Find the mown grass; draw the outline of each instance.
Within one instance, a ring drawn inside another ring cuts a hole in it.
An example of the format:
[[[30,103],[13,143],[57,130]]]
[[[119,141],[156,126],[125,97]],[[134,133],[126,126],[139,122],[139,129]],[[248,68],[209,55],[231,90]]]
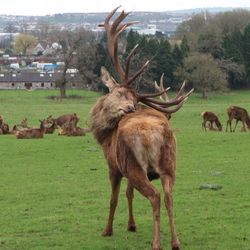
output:
[[[126,231],[128,213],[125,192],[126,180],[123,180],[119,204],[116,212],[113,237],[105,238],[100,235],[107,221],[110,193],[107,166],[100,147],[96,143],[91,134],[77,138],[63,137],[47,134],[43,140],[18,140],[12,135],[0,136],[0,249],[88,249],[92,250],[129,249],[150,249],[152,237],[152,211],[148,201],[136,191],[134,202],[135,217],[138,230],[135,234]],[[242,106],[250,110],[250,90],[212,96],[204,101],[194,94],[181,110],[172,117],[171,124],[176,134],[178,146],[177,167],[177,180],[174,188],[175,218],[182,249],[186,250],[217,249],[235,249],[248,250],[250,245],[249,232],[249,213],[250,209],[249,188],[249,167],[250,133],[239,132],[241,124],[235,133],[202,132],[200,112],[207,110],[217,112],[224,126],[227,118],[226,109],[231,104]],[[82,99],[51,100],[46,96],[57,95],[55,91],[0,91],[0,113],[11,126],[27,116],[30,125],[38,126],[38,120],[51,114],[55,116],[73,112],[77,113],[81,116],[80,125],[86,126],[90,110],[99,94],[86,91],[72,91],[68,94],[82,95]],[[170,249],[170,242],[168,222],[162,198],[161,236],[164,249]],[[199,189],[200,184],[219,184],[224,187],[217,191]],[[153,183],[162,191],[159,180]]]

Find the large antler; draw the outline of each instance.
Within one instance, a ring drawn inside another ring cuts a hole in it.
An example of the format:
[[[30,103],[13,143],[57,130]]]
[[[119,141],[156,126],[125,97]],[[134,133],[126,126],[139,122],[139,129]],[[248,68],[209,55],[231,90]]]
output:
[[[139,44],[135,45],[135,46],[129,54],[127,58],[126,66],[125,71],[123,68],[120,63],[118,53],[118,39],[120,35],[127,27],[137,23],[139,22],[130,22],[122,24],[120,23],[130,14],[123,11],[118,15],[118,16],[113,22],[110,26],[110,23],[109,23],[111,19],[114,15],[120,6],[119,6],[112,11],[110,13],[106,18],[104,24],[99,25],[100,27],[104,27],[107,33],[108,43],[108,50],[116,70],[120,78],[123,82],[126,85],[130,85],[143,71],[147,66],[149,62],[148,60],[142,67],[141,67],[139,71],[129,78],[129,68],[131,60],[132,57],[135,52],[135,51]]]
[[[120,6],[117,6],[106,18],[104,24],[99,25],[100,27],[104,27],[107,33],[108,43],[108,50],[112,60],[117,73],[124,84],[129,86],[138,76],[142,73],[149,63],[148,61],[131,77],[129,77],[129,70],[131,59],[135,51],[138,46],[138,44],[132,49],[127,58],[125,71],[123,68],[119,60],[118,51],[118,39],[120,35],[127,27],[139,22],[135,22],[121,23],[129,14],[122,11],[115,19],[111,25],[110,21]],[[170,88],[164,89],[163,84],[163,74],[160,80],[160,92],[152,94],[145,94],[143,95],[137,94],[138,102],[140,101],[148,106],[153,108],[157,110],[169,114],[178,111],[191,93],[193,92],[193,88],[186,94],[184,94],[185,81],[182,85],[180,89],[175,98],[171,99],[168,99],[166,93]],[[154,97],[158,97],[156,96],[160,96],[161,100],[152,99]],[[171,109],[168,108],[175,105],[175,108]]]
[[[168,88],[158,93],[154,94],[148,94],[142,95],[138,94],[138,100],[143,103],[157,110],[168,114],[173,113],[179,110],[194,90],[195,89],[191,89],[187,94],[184,94],[185,82],[186,81],[184,81],[179,91],[175,97],[171,99],[166,99],[166,96],[163,95],[171,88]],[[163,96],[162,100],[152,99],[154,98],[151,98],[156,96]],[[161,81],[161,89],[163,89],[163,76],[162,74]],[[172,106],[175,106],[175,108],[171,109],[168,108]]]

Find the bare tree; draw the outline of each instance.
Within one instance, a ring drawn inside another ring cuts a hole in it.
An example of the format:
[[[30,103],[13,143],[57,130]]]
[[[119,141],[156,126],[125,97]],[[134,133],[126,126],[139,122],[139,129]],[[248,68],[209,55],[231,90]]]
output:
[[[65,31],[57,32],[54,35],[57,40],[61,46],[61,52],[62,60],[64,63],[62,71],[62,74],[60,79],[58,79],[57,84],[59,86],[60,90],[60,94],[62,98],[66,98],[66,89],[67,79],[66,74],[67,76],[67,71],[73,64],[74,66],[74,57],[76,54],[77,48],[84,40],[84,32],[81,31],[83,30],[80,30],[76,32]]]

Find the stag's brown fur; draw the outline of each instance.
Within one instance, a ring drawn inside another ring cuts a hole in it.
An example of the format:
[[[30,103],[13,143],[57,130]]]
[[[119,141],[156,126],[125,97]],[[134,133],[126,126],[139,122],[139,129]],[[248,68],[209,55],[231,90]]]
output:
[[[206,112],[202,112],[201,115],[203,119],[202,126],[202,130],[203,128],[206,132],[207,126],[207,122],[209,122],[209,130],[218,131],[222,131],[222,126],[221,122],[220,122],[218,117],[215,113],[207,111]]]
[[[151,183],[149,179],[160,176],[165,194],[165,204],[168,211],[172,238],[172,249],[179,249],[179,242],[176,233],[173,216],[172,192],[172,188],[175,182],[176,158],[176,144],[174,135],[169,125],[168,120],[164,114],[150,108],[146,108],[135,111],[133,108],[137,101],[135,93],[130,88],[121,86],[122,87],[115,87],[110,94],[101,97],[92,110],[91,115],[91,130],[102,147],[109,166],[109,172],[112,189],[110,205],[110,213],[108,223],[103,233],[104,236],[110,236],[113,232],[113,218],[118,199],[120,182],[122,177],[127,177],[128,181],[127,194],[129,210],[128,230],[133,231],[136,229],[132,208],[133,192],[134,187],[151,202],[153,208],[154,228],[154,232],[153,249],[161,249],[159,236],[160,218],[160,193]]]
[[[19,139],[38,139],[43,138],[45,132],[46,122],[45,120],[41,121],[40,122],[40,128],[36,128],[28,129],[20,131],[15,132],[16,138]]]
[[[231,106],[227,109],[228,119],[226,129],[227,132],[228,128],[228,124],[230,128],[230,132],[234,132],[239,121],[240,121],[243,123],[243,127],[241,130],[241,131],[245,131],[250,130],[250,118],[248,114],[247,110],[241,107],[235,106]],[[232,127],[231,124],[233,119],[237,120],[236,121],[234,129],[232,131]]]

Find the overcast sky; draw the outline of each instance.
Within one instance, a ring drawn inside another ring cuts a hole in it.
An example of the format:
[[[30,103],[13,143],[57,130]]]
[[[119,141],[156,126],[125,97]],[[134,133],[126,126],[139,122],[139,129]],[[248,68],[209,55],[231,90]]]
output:
[[[76,13],[87,12],[104,12],[109,11],[120,5],[122,6],[121,9],[125,9],[127,11],[163,11],[185,9],[205,7],[250,7],[250,0],[175,0],[171,1],[167,0],[39,0],[41,1],[33,0],[0,0],[0,14],[15,15],[43,15],[59,13],[78,12]]]

